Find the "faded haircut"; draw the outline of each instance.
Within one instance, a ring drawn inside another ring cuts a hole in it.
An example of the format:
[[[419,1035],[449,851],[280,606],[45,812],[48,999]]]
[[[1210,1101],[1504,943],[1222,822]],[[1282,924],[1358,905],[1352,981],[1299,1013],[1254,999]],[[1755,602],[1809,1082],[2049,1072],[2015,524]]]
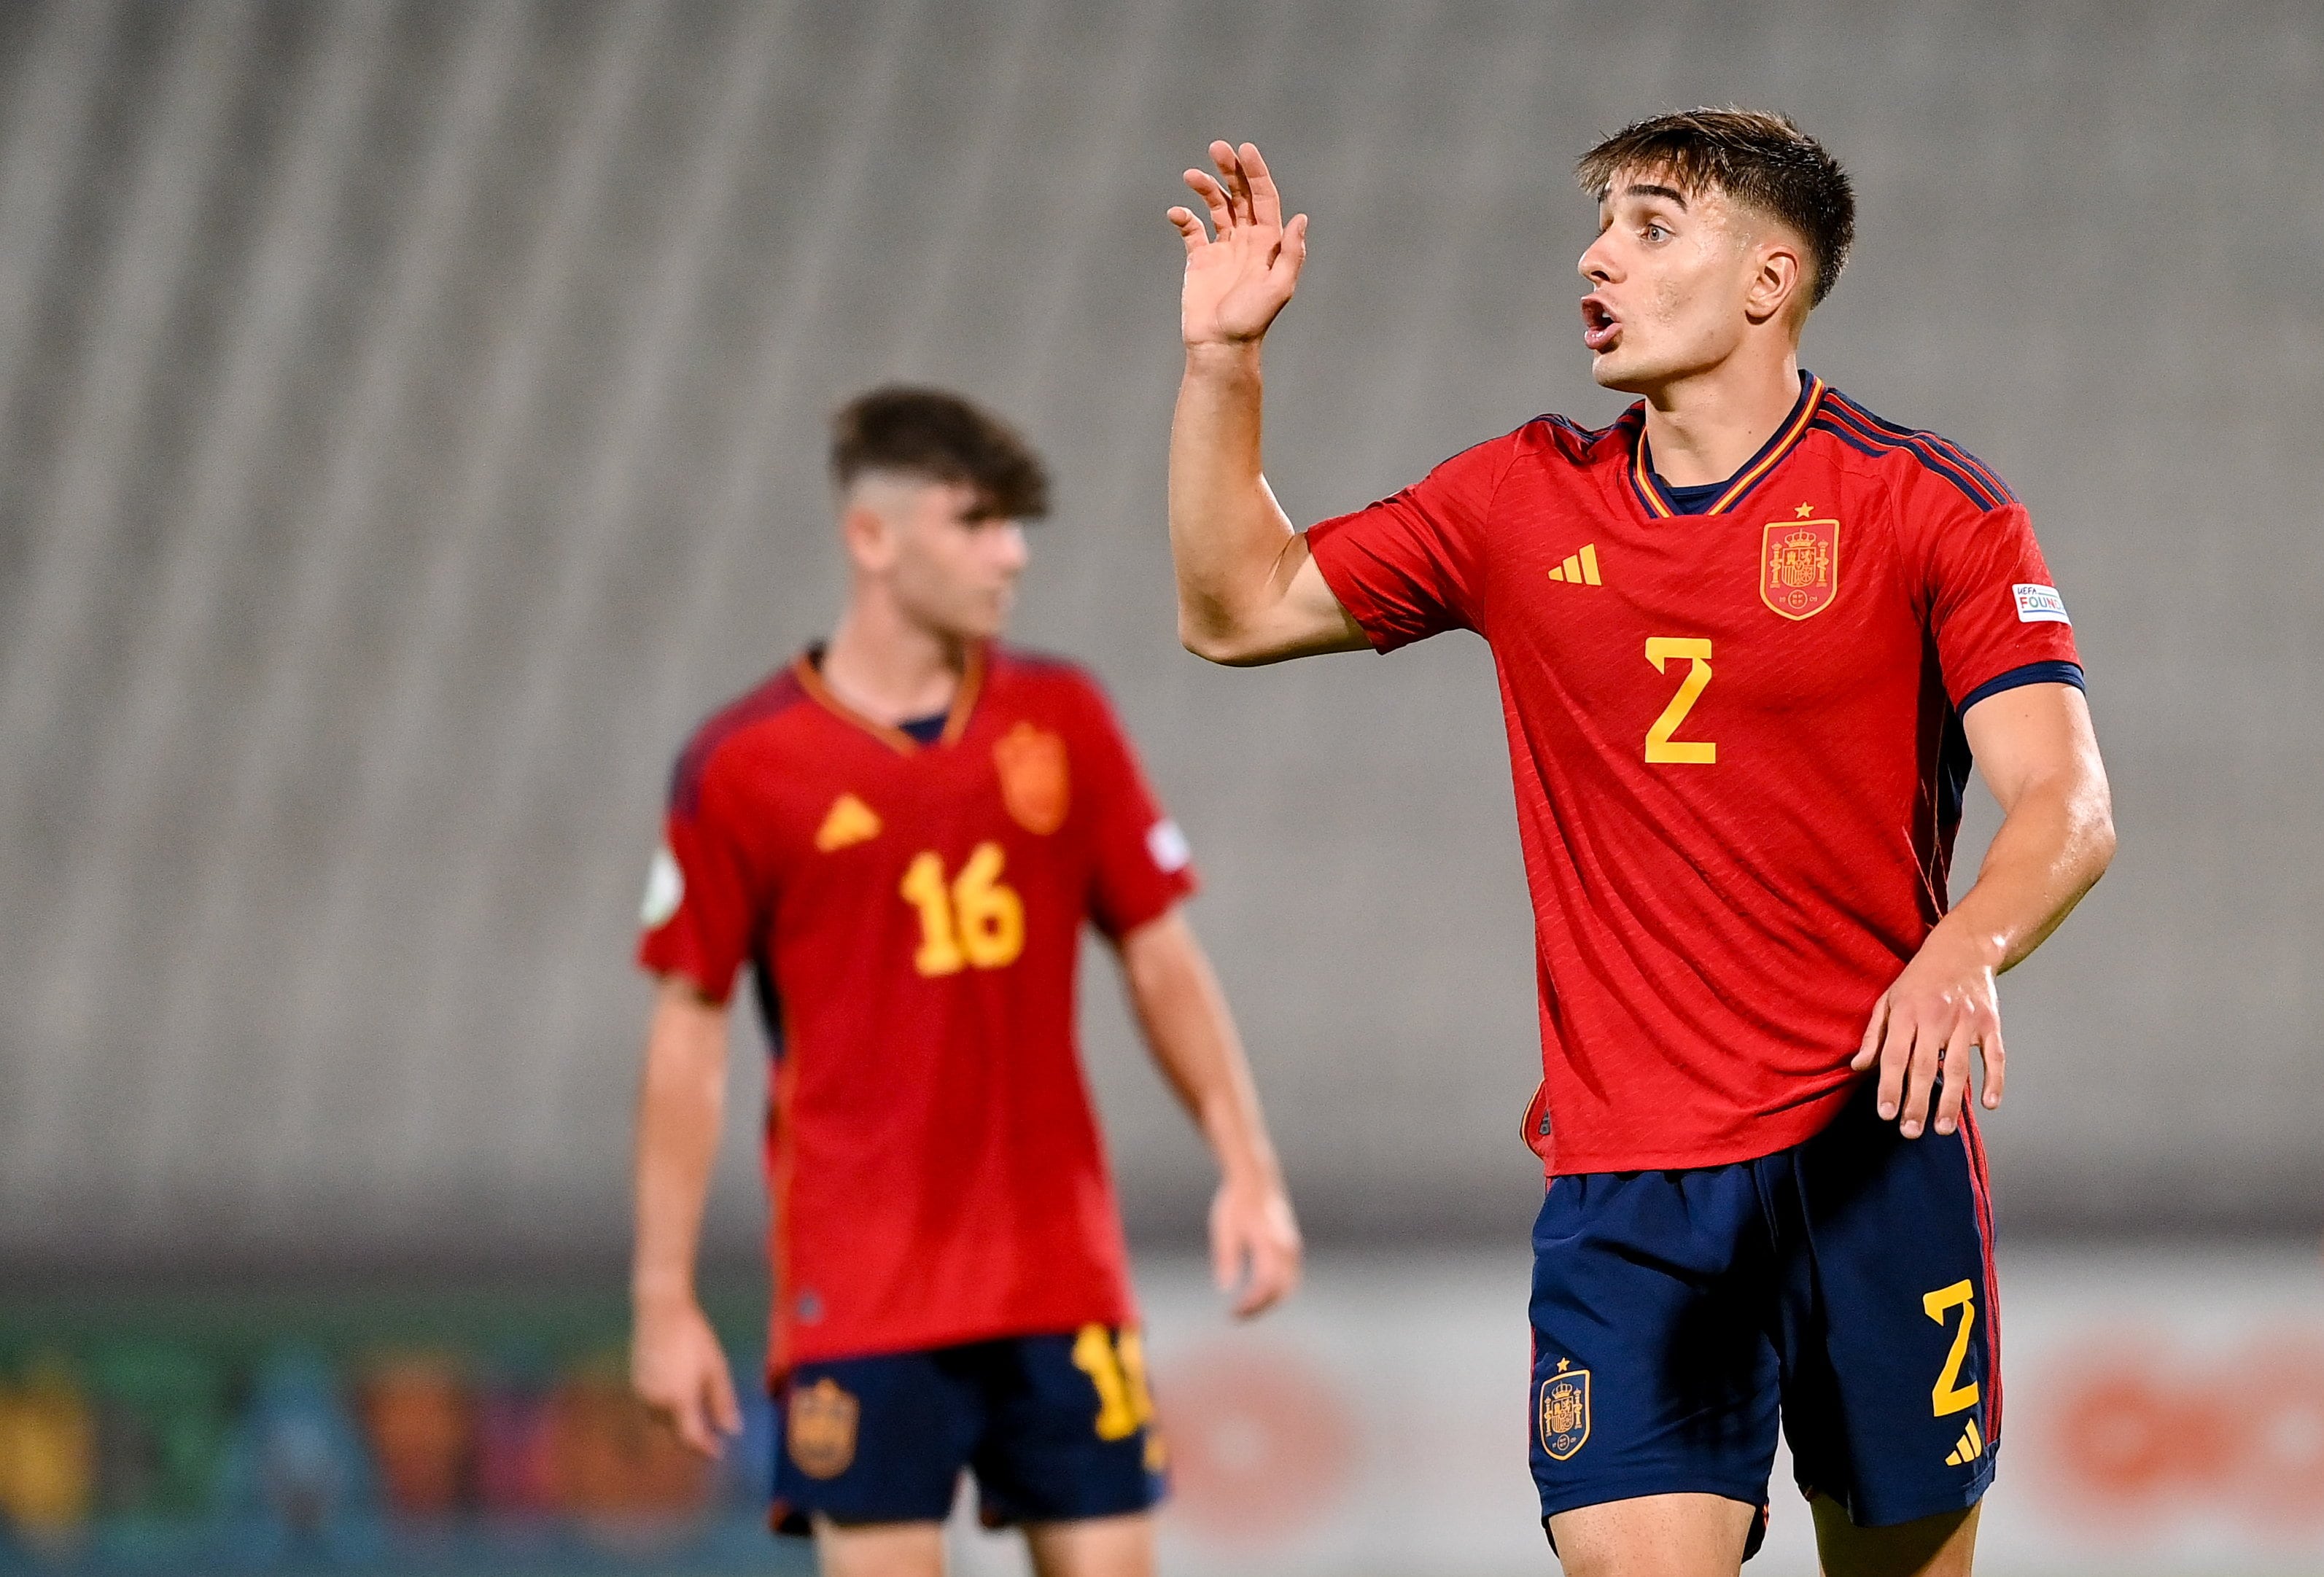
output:
[[[1026,521],[1044,517],[1049,509],[1049,481],[1044,463],[1012,427],[964,398],[942,390],[890,385],[867,392],[842,406],[833,416],[830,463],[835,480],[844,489],[866,474],[899,475],[932,482],[968,485],[976,492],[978,518]]]
[[[1837,281],[1854,239],[1855,203],[1850,177],[1822,146],[1784,115],[1730,107],[1672,112],[1639,120],[1602,141],[1582,156],[1575,168],[1581,186],[1602,202],[1620,177],[1654,173],[1690,196],[1714,188],[1734,201],[1782,221],[1805,240],[1814,266],[1809,305],[1820,305]]]

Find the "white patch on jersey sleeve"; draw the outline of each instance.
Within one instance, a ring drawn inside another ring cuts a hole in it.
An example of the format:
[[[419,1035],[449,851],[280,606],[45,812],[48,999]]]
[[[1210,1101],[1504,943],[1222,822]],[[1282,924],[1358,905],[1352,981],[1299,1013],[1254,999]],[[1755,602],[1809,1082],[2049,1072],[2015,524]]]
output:
[[[641,908],[640,924],[648,930],[657,929],[669,921],[677,913],[683,901],[685,888],[682,870],[667,845],[657,848],[649,871]]]
[[[2053,622],[2071,625],[2062,600],[2053,586],[2020,583],[2013,586],[2018,620],[2022,622]]]
[[[1174,820],[1165,818],[1153,825],[1147,835],[1146,847],[1157,868],[1165,874],[1174,874],[1185,869],[1191,861],[1191,847],[1185,835]]]

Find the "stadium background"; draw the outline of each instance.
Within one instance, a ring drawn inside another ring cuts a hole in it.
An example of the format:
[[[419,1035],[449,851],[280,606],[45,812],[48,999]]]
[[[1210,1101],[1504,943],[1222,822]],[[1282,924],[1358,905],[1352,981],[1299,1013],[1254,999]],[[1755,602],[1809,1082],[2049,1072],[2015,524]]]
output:
[[[1018,636],[1085,660],[1108,683],[1190,835],[1208,892],[1195,910],[1239,1010],[1307,1226],[1342,1289],[1303,1316],[1361,1346],[1372,1288],[1489,1282],[1517,1254],[1538,1183],[1514,1133],[1536,1073],[1526,913],[1489,661],[1459,639],[1254,674],[1207,669],[1176,648],[1162,522],[1178,252],[1159,211],[1214,134],[1255,138],[1314,216],[1314,254],[1271,353],[1269,475],[1293,514],[1351,508],[1531,414],[1619,403],[1592,388],[1573,339],[1572,263],[1591,224],[1565,172],[1593,134],[1649,108],[1745,101],[1787,109],[1852,169],[1863,235],[1808,363],[1892,419],[1935,428],[1978,452],[2027,498],[2075,620],[2115,779],[2124,852],[2107,881],[2006,993],[2016,1075],[1990,1128],[2005,1224],[2074,1329],[2080,1286],[2180,1286],[2140,1348],[2153,1372],[2264,1306],[2323,1343],[2311,1270],[2324,1195],[2317,1053],[2324,542],[2301,465],[2324,420],[2324,18],[2310,5],[322,4],[78,0],[0,9],[0,1514],[19,1556],[134,1563],[151,1545],[37,1537],[27,1443],[94,1395],[91,1461],[172,1346],[238,1355],[219,1396],[360,1392],[360,1354],[438,1333],[458,1353],[514,1320],[534,1364],[617,1339],[630,1105],[645,992],[626,964],[669,757],[693,720],[824,630],[840,586],[820,466],[823,415],[873,382],[952,384],[1015,418],[1053,458],[1059,517],[1037,540]],[[1175,1308],[1208,1186],[1204,1158],[1143,1065],[1093,955],[1088,1049],[1134,1229]],[[761,1220],[755,1037],[738,1052],[710,1250],[744,1332]],[[2324,1381],[2287,1425],[2294,1507],[2324,1508]],[[89,1379],[91,1331],[141,1327],[147,1380]],[[2324,1546],[2324,1520],[2274,1515],[2287,1549]],[[2188,1245],[2240,1245],[2232,1272],[2198,1273]]]

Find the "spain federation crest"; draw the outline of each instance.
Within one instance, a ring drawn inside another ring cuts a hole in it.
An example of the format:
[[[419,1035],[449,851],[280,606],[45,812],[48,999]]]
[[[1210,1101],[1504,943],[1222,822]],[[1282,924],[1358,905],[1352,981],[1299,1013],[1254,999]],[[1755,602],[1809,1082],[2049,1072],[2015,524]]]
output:
[[[836,1478],[851,1465],[856,1451],[860,1401],[826,1375],[809,1386],[792,1389],[788,1404],[787,1441],[789,1455],[804,1473],[816,1480]]]
[[[1070,776],[1067,746],[1060,736],[1021,720],[993,746],[993,758],[999,772],[1003,799],[1010,815],[1030,834],[1046,836],[1057,831],[1065,821],[1070,807]]]
[[[1557,1371],[1541,1382],[1538,1408],[1540,1441],[1545,1452],[1554,1461],[1570,1461],[1582,1447],[1591,1434],[1591,1370],[1569,1368],[1571,1360],[1560,1360]]]
[[[1765,604],[1780,616],[1802,621],[1827,608],[1836,599],[1840,569],[1840,522],[1835,519],[1803,519],[1770,522],[1763,528],[1760,594]]]

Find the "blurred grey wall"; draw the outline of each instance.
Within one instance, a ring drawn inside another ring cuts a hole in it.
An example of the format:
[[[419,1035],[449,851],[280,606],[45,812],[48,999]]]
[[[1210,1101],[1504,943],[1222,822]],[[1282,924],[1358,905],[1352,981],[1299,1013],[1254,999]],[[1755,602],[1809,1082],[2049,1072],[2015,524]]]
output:
[[[1258,138],[1314,226],[1311,271],[1271,349],[1269,474],[1303,520],[1352,507],[1543,409],[1602,421],[1619,407],[1589,384],[1570,302],[1592,216],[1565,172],[1591,135],[1655,107],[1734,100],[1790,110],[1857,172],[1863,242],[1807,341],[1807,363],[1886,416],[1941,429],[1997,466],[2032,504],[2080,637],[2118,795],[2122,858],[2072,924],[2006,985],[2012,1100],[1990,1127],[2006,1220],[2047,1228],[2310,1227],[2324,1215],[2315,956],[2324,937],[2324,548],[2312,473],[2324,412],[2324,19],[2314,5],[1368,3],[353,4],[86,2],[0,8],[0,1250],[17,1259],[605,1253],[624,1240],[628,1111],[647,994],[626,962],[667,761],[695,719],[825,628],[839,587],[820,467],[823,414],[849,392],[891,376],[953,383],[1018,418],[1056,461],[1063,511],[1039,536],[1019,636],[1084,658],[1112,686],[1209,878],[1196,918],[1222,961],[1309,1224],[1323,1235],[1517,1234],[1539,1185],[1515,1129],[1536,1075],[1528,925],[1488,660],[1472,638],[1250,674],[1210,669],[1176,649],[1162,517],[1179,249],[1160,215],[1211,135]],[[1134,1222],[1157,1235],[1198,1231],[1206,1168],[1124,1028],[1109,970],[1092,957],[1089,1048]],[[756,1230],[756,1053],[745,1038],[714,1231],[743,1254]]]

